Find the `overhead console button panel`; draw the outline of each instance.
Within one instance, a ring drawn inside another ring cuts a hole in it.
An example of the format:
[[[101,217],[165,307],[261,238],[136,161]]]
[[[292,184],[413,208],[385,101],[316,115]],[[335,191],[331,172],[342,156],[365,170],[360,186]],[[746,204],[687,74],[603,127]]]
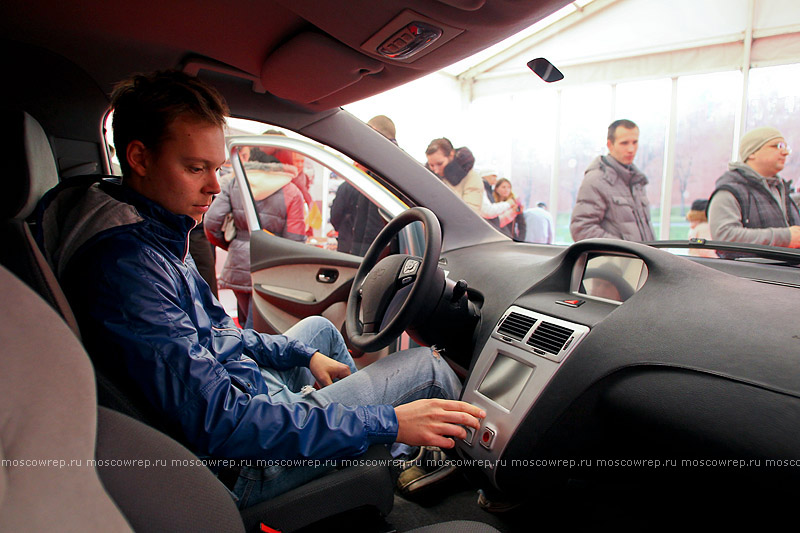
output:
[[[404,27],[378,47],[378,53],[388,58],[395,59],[405,59],[411,57],[437,40],[443,33],[441,29],[432,25],[419,21],[415,21]]]

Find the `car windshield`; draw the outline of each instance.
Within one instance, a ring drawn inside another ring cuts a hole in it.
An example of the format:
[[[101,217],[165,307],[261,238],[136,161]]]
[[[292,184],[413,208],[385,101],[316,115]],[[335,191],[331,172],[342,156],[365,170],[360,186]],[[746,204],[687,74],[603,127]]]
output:
[[[786,248],[800,245],[796,204],[791,183],[800,170],[800,160],[790,149],[800,141],[800,124],[793,117],[800,100],[795,89],[800,81],[800,65],[787,58],[757,64],[756,57],[778,53],[781,43],[770,28],[800,19],[800,9],[792,8],[778,16],[759,3],[751,17],[743,11],[712,17],[717,23],[689,29],[679,23],[679,10],[671,2],[640,9],[628,3],[582,2],[571,5],[515,37],[476,57],[377,96],[344,107],[363,121],[382,113],[396,121],[398,145],[444,180],[443,161],[430,157],[435,139],[448,138],[457,154],[466,147],[473,157],[463,163],[484,178],[489,200],[517,202],[517,212],[489,220],[504,233],[518,240],[567,244],[592,236],[615,236],[638,241],[703,239]],[[547,84],[526,67],[527,61],[543,54],[566,74],[563,81]],[[707,222],[708,203],[724,175],[727,188],[711,206],[720,223],[713,236]],[[466,200],[469,177],[453,176],[451,188]],[[552,236],[538,228],[544,216],[553,217]],[[713,250],[697,249],[677,252],[716,256]],[[750,50],[751,33],[765,36]],[[621,39],[597,41],[597,35],[619,35]],[[733,63],[717,54],[739,53]],[[742,195],[753,195],[744,206],[738,205]],[[752,54],[746,68],[740,65],[745,54]],[[719,44],[689,46],[690,41]],[[608,126],[623,119],[613,133]],[[652,26],[657,19],[667,31]]]

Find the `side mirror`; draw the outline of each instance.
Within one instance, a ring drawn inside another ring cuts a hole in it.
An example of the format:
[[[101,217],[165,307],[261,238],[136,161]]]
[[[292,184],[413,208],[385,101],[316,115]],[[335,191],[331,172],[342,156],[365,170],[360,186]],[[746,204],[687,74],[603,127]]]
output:
[[[558,81],[564,78],[564,76],[554,65],[544,58],[537,58],[528,62],[527,65],[531,70],[545,82],[550,83]]]

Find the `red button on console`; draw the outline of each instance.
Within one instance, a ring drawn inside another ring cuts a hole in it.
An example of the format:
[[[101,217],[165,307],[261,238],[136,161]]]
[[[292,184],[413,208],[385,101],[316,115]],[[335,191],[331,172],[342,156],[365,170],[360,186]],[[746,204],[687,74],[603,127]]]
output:
[[[495,431],[487,427],[485,428],[481,434],[481,445],[487,449],[491,449],[492,444],[495,436]]]

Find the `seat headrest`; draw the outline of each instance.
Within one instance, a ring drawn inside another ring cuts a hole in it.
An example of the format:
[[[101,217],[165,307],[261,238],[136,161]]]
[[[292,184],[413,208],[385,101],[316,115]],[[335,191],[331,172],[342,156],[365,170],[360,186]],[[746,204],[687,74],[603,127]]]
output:
[[[7,139],[2,148],[6,153],[3,159],[9,162],[8,174],[3,178],[9,185],[0,199],[0,215],[4,219],[24,219],[30,215],[39,200],[46,191],[58,184],[58,171],[52,150],[45,131],[36,119],[24,111],[6,111],[9,115]]]

